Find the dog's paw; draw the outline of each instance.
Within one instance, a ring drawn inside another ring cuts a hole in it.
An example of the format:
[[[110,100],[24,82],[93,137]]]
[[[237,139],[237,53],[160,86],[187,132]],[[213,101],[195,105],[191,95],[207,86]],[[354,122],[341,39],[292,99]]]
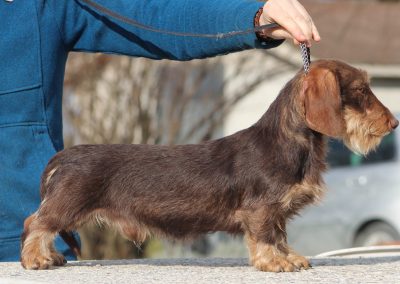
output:
[[[298,255],[294,253],[289,253],[288,257],[287,255],[287,260],[293,264],[298,270],[303,269],[307,269],[311,268],[311,266],[309,262],[305,257]]]
[[[57,253],[53,253],[49,256],[41,256],[43,255],[36,256],[30,257],[32,256],[23,256],[21,260],[21,264],[25,269],[32,270],[41,270],[48,269],[52,266],[60,266],[65,265],[66,261],[63,255]]]
[[[34,257],[26,256],[28,257],[23,257],[21,260],[21,265],[26,269],[32,270],[47,269],[51,266],[52,262],[53,261],[48,258],[43,256],[38,256]]]
[[[62,266],[67,263],[67,262],[64,256],[61,254],[54,252],[55,253],[51,253],[50,257],[52,260],[52,265],[57,266]]]
[[[292,272],[298,269],[297,268],[297,267],[289,261],[286,257],[280,256],[274,256],[276,257],[268,258],[269,259],[260,258],[256,260],[253,261],[253,264],[256,269],[266,272]]]

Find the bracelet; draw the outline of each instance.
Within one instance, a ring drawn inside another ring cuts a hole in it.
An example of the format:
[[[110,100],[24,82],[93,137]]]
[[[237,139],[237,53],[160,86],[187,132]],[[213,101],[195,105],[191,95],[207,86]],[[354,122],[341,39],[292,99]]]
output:
[[[259,31],[255,32],[257,39],[264,42],[272,40],[272,38],[268,37],[264,32],[262,29],[261,31]],[[254,22],[254,27],[256,27],[260,26],[260,23],[259,23],[261,15],[262,15],[263,11],[263,7],[260,7],[256,14],[255,13]]]

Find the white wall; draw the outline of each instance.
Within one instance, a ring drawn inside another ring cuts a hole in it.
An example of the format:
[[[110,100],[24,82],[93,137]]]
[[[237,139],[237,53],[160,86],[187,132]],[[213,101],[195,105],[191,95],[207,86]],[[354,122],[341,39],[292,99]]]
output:
[[[278,76],[273,80],[263,84],[253,92],[240,101],[233,109],[227,117],[224,124],[224,136],[232,134],[242,129],[250,127],[253,124],[265,113],[269,106],[277,96],[286,83],[294,76],[295,72],[288,72]]]
[[[396,113],[400,114],[400,87],[398,88],[394,88],[376,87],[372,87],[372,90],[381,102],[393,112]]]
[[[240,130],[248,127],[255,123],[263,114],[284,86],[294,75],[295,71],[291,72],[287,72],[277,77],[273,80],[263,84],[253,92],[251,93],[238,103],[227,117],[224,124],[223,134],[224,136],[232,134]],[[400,113],[400,87],[384,87],[380,86],[378,87],[372,87],[372,90],[379,100],[393,112],[396,113]]]

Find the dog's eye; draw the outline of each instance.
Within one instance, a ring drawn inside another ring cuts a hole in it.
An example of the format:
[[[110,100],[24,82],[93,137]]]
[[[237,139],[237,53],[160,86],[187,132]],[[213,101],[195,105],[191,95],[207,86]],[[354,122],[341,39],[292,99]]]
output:
[[[352,90],[353,91],[355,92],[366,93],[368,89],[367,88],[366,86],[356,86],[358,87],[353,87]]]

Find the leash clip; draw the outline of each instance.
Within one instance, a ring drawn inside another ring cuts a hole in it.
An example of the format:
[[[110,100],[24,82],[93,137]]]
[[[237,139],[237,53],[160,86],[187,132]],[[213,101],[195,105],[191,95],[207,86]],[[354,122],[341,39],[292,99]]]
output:
[[[310,48],[305,45],[307,44],[303,43],[300,43],[301,54],[303,62],[303,66],[305,74],[307,75],[309,71],[310,63],[311,65],[310,52]]]

